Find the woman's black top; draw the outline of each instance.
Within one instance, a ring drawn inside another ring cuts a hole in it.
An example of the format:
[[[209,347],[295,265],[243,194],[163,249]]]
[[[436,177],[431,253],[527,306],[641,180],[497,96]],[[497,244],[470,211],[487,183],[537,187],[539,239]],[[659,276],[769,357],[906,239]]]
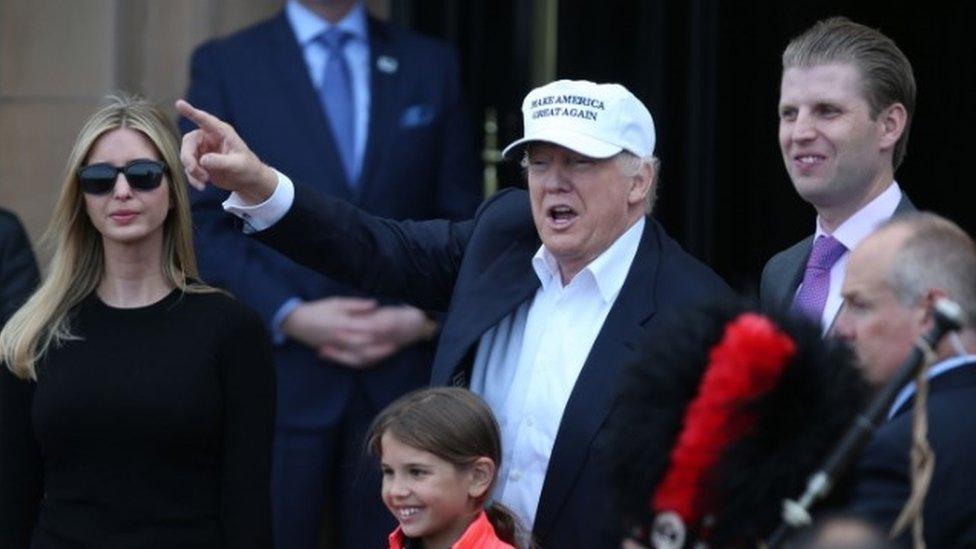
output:
[[[0,547],[5,549],[86,547],[151,548],[262,548],[271,546],[270,463],[274,417],[275,382],[270,341],[257,315],[222,293],[188,294],[176,289],[159,302],[142,308],[120,309],[107,306],[93,293],[71,313],[71,332],[78,337],[52,349],[39,365],[37,384],[22,381],[0,366]]]

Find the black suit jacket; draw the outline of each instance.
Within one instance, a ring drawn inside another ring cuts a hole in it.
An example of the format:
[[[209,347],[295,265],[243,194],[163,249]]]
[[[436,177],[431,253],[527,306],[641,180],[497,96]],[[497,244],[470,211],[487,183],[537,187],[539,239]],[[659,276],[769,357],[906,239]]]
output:
[[[933,548],[976,547],[976,417],[976,361],[943,373],[931,380],[928,401],[928,437],[935,454],[935,468],[923,511],[924,533],[927,546]],[[911,490],[909,472],[913,399],[900,407],[892,419],[880,427],[872,440],[865,449],[856,468],[852,507],[855,512],[862,513],[887,528],[892,525],[909,495]]]
[[[0,456],[0,547],[18,549],[28,547],[41,500],[39,470],[19,467],[22,463],[5,463]],[[39,273],[27,235],[19,220],[10,212],[0,209],[0,329],[30,295],[39,281]],[[36,446],[30,412],[34,385],[15,378],[4,363],[0,363],[0,447],[6,444],[26,453]]]
[[[533,295],[540,283],[531,266],[531,258],[541,244],[531,216],[528,194],[519,190],[502,191],[483,204],[473,220],[457,223],[441,221],[399,223],[372,217],[342,202],[315,193],[297,184],[295,202],[282,221],[255,236],[305,265],[367,290],[406,299],[423,308],[447,311],[433,367],[433,384],[465,385],[480,336]],[[542,547],[619,547],[618,525],[600,456],[606,451],[604,423],[614,403],[621,370],[647,337],[653,339],[661,314],[696,302],[729,298],[732,292],[709,268],[683,251],[653,219],[648,218],[633,265],[584,365],[564,411],[546,475],[533,530]]]
[[[23,227],[15,215],[5,210],[0,209],[0,328],[29,296],[39,281],[39,273],[31,246]]]
[[[797,290],[802,280],[807,261],[811,251],[813,242],[813,234],[790,247],[774,255],[765,265],[761,276],[760,287],[760,305],[764,310],[785,311],[789,309]],[[902,197],[895,211],[895,215],[916,211],[915,206],[903,191]]]

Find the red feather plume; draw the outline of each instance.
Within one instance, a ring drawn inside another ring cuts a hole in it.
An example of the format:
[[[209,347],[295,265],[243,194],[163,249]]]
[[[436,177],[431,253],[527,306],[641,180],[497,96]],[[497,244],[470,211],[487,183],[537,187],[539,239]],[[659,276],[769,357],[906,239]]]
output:
[[[796,349],[793,340],[781,331],[766,317],[753,313],[744,313],[727,325],[722,339],[710,352],[708,366],[700,383],[698,393],[685,412],[683,427],[670,456],[670,465],[653,497],[652,506],[655,513],[670,511],[677,513],[687,525],[695,527],[705,515],[714,510],[710,495],[700,493],[703,481],[711,468],[718,462],[727,446],[747,433],[756,420],[745,406],[775,387],[787,363],[794,355]]]

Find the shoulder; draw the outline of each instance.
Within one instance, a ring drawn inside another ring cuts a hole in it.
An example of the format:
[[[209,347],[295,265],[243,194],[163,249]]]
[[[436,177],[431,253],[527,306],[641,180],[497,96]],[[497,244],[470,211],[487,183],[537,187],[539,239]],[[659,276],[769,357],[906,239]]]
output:
[[[6,228],[12,224],[16,224],[17,220],[16,216],[11,212],[5,209],[0,208],[0,227]]]
[[[455,55],[455,48],[446,41],[421,34],[399,26],[381,21],[371,16],[369,20],[370,36],[371,41],[383,41],[390,45],[409,53],[419,56],[417,57]]]
[[[24,234],[24,230],[22,224],[15,214],[7,210],[0,208],[0,239],[5,241],[12,238],[17,238]]]
[[[263,324],[258,314],[252,309],[225,292],[216,290],[205,292],[184,292],[180,299],[181,305],[188,313],[227,334],[240,334],[241,332],[260,333],[264,330]]]
[[[370,39],[372,55],[390,55],[396,59],[399,67],[397,72],[401,80],[420,86],[426,89],[445,85],[458,86],[459,63],[457,51],[452,45],[445,41],[425,36],[398,26],[381,22],[371,17],[370,22]]]
[[[775,270],[794,265],[805,260],[812,244],[812,234],[787,248],[773,255],[767,262],[763,270],[763,273],[775,271]]]
[[[499,238],[509,239],[517,237],[528,231],[537,234],[532,218],[531,206],[528,194],[525,190],[513,188],[507,188],[496,193],[482,203],[475,214],[475,233],[488,231],[490,235]]]
[[[902,195],[894,213],[895,216],[900,215],[908,213],[912,213],[918,211],[917,208],[906,192],[902,189]]]
[[[683,249],[680,244],[669,236],[661,225],[653,219],[649,219],[644,231],[653,231],[653,234],[645,236],[657,239],[660,244],[660,264],[656,292],[663,302],[679,303],[708,301],[722,299],[732,299],[735,295],[724,280],[709,266]]]
[[[475,215],[476,219],[481,220],[500,218],[504,219],[513,217],[513,214],[527,214],[531,217],[531,207],[528,192],[522,189],[514,188],[506,188],[496,193],[484,201],[478,209]]]
[[[936,431],[947,430],[976,431],[976,410],[973,410],[971,403],[976,397],[976,362],[967,362],[940,373],[929,380],[929,394],[927,402],[927,410],[932,422],[938,424],[929,428]],[[909,430],[911,426],[914,396],[899,407],[894,417],[886,425],[902,424],[904,429]]]
[[[198,46],[193,53],[193,61],[214,56],[227,56],[242,55],[252,49],[265,47],[269,39],[276,31],[278,27],[286,23],[281,12],[275,16],[228,35],[211,39]]]
[[[24,299],[36,284],[39,277],[29,237],[21,222],[13,213],[0,209],[0,275],[16,278],[16,280],[5,280],[6,287],[0,288],[0,293],[9,297],[17,291],[26,292]],[[7,310],[11,303],[0,303],[0,309]]]

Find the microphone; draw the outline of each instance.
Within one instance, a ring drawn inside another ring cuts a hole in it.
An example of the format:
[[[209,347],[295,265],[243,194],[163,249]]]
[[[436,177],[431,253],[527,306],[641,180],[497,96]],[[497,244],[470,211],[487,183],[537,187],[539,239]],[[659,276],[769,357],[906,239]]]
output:
[[[773,549],[781,544],[791,529],[805,527],[812,522],[809,510],[812,505],[829,494],[839,474],[845,470],[849,462],[856,456],[886,415],[901,388],[914,379],[925,364],[926,353],[935,347],[946,334],[961,329],[964,316],[960,306],[947,298],[939,298],[934,305],[934,324],[927,333],[921,335],[893,377],[878,392],[864,412],[858,415],[838,444],[816,472],[809,479],[804,493],[796,500],[784,500],[783,505],[782,521],[765,546]]]

